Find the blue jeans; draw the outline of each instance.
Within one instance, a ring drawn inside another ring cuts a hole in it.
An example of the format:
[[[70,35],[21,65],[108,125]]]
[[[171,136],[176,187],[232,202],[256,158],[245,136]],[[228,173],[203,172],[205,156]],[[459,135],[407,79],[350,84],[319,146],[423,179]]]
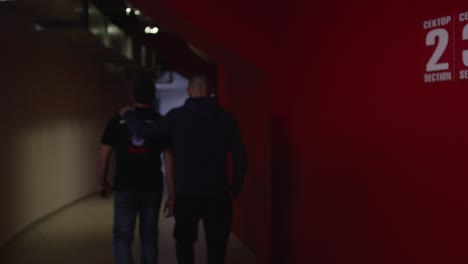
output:
[[[113,244],[115,260],[117,264],[134,264],[132,249],[132,245],[137,215],[139,216],[139,227],[141,243],[141,264],[153,264],[157,263],[158,251],[157,234],[158,236],[158,220],[162,196],[162,192],[130,192],[116,191],[114,194],[114,215],[113,238]]]

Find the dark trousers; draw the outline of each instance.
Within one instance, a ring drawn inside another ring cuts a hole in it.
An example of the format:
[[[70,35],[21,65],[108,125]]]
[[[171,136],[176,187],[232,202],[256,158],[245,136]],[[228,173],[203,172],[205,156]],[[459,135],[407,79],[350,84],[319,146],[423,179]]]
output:
[[[230,233],[232,222],[232,202],[230,196],[223,196],[221,197],[177,197],[175,201],[175,206],[174,210],[175,222],[174,237],[176,241],[176,252],[178,264],[194,264],[194,244],[198,237],[198,224],[201,219],[203,220],[207,247],[207,264],[224,264],[228,240]]]
[[[161,203],[162,196],[162,192],[128,192],[116,191],[114,195],[114,216],[113,237],[114,255],[117,264],[133,264],[132,245],[137,215],[139,219],[139,227],[141,243],[141,264],[155,264],[158,260],[158,245],[157,241],[159,212]]]

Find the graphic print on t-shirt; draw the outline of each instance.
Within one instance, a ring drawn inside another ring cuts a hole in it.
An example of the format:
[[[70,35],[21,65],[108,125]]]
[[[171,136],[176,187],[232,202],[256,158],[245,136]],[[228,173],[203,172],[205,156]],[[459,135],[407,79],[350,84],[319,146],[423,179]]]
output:
[[[147,154],[149,150],[148,147],[145,146],[145,139],[139,136],[134,133],[132,133],[131,140],[131,144],[132,145],[128,146],[128,153],[133,154],[142,155]]]
[[[134,133],[132,133],[132,146],[139,147],[143,146],[144,144],[144,140],[143,138],[139,136]]]

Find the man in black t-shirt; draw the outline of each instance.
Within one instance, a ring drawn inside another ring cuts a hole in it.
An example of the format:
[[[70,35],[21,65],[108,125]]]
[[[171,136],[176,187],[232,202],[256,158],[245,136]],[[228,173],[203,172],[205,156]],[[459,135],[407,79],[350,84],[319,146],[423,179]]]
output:
[[[107,196],[109,188],[107,177],[108,166],[111,153],[115,152],[116,167],[114,181],[114,215],[113,238],[114,255],[117,264],[124,264],[133,263],[132,244],[136,219],[138,215],[141,243],[141,263],[157,263],[158,252],[157,247],[158,219],[162,196],[163,184],[160,155],[168,146],[168,140],[161,139],[151,140],[137,136],[129,130],[126,123],[117,113],[109,122],[102,136],[98,166],[98,175],[100,179],[100,192],[102,196]],[[156,123],[162,118],[154,109],[154,82],[149,79],[139,79],[133,87],[134,106],[138,117],[144,123]],[[167,168],[172,168],[170,151],[164,151],[164,159]],[[166,175],[171,172],[166,169]]]

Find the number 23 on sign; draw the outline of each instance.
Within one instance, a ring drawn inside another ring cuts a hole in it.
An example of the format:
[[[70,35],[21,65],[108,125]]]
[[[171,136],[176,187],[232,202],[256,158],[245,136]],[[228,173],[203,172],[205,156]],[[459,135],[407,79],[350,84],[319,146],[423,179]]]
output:
[[[452,16],[446,16],[434,19],[427,20],[423,22],[424,29],[427,30],[425,42],[426,47],[432,48],[432,52],[426,64],[424,79],[426,83],[453,81],[452,72],[455,72],[455,67],[459,68],[458,75],[458,79],[463,80],[468,78],[468,46],[465,48],[468,37],[468,12],[464,12],[457,15],[454,23]],[[452,55],[447,48],[453,46]],[[450,40],[450,35],[454,36],[455,40]],[[455,41],[454,45],[449,45],[451,41]],[[450,33],[449,29],[454,30]]]

